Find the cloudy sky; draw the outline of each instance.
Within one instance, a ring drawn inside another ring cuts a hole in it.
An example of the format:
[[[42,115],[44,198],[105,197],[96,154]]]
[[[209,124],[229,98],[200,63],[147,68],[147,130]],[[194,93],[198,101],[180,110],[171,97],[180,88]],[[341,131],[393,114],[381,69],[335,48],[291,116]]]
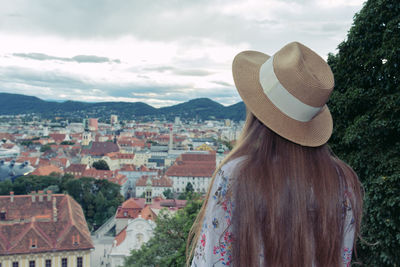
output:
[[[104,101],[141,101],[157,107],[170,105],[201,97],[207,97],[228,106],[241,100],[234,87],[231,72],[231,61],[239,51],[254,49],[271,55],[290,41],[298,41],[308,46],[325,58],[329,52],[335,53],[337,45],[345,39],[355,13],[361,9],[364,0],[152,0],[0,0],[0,92],[7,92],[31,95],[50,100],[74,100],[95,102]]]

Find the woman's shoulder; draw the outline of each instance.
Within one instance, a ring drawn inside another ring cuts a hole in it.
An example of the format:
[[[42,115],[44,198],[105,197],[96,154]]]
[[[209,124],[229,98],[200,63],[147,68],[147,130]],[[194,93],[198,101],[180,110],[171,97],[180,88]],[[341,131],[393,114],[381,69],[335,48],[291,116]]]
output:
[[[239,170],[242,163],[245,161],[246,157],[247,156],[241,156],[228,161],[220,168],[220,172],[224,173],[225,175],[230,176],[235,172]]]

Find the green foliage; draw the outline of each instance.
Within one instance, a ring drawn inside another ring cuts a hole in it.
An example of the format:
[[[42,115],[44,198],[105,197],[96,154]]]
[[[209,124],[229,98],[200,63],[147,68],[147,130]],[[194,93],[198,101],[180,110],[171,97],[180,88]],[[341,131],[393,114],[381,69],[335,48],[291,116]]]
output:
[[[99,170],[110,170],[110,169],[106,161],[104,160],[99,160],[95,162],[94,162],[92,166],[96,169]]]
[[[185,255],[187,236],[192,225],[203,202],[199,200],[194,200],[189,202],[185,208],[176,212],[176,214],[172,216],[165,212],[160,213],[156,221],[157,225],[154,231],[154,236],[147,243],[142,246],[140,250],[132,250],[130,256],[126,258],[124,266],[135,267],[176,266],[185,266]]]
[[[188,183],[187,184],[185,188],[185,192],[187,193],[192,192],[194,192],[194,190],[193,186],[190,182]]]
[[[63,176],[22,176],[16,179],[13,183],[8,180],[0,183],[0,195],[8,195],[11,190],[17,195],[23,195],[28,194],[32,191],[47,190],[51,190],[55,193],[61,192],[71,195],[81,206],[85,215],[86,220],[90,229],[94,229],[100,226],[109,218],[114,215],[117,208],[123,201],[123,197],[120,194],[120,186],[105,180],[91,178],[87,177],[76,179],[71,174],[67,174]]]
[[[365,240],[370,243],[379,243],[374,246],[361,242],[358,249],[359,255],[359,260],[368,266],[392,266],[400,263],[400,222],[399,218],[400,210],[399,188],[400,180],[400,70],[400,2],[388,0],[371,0],[366,2],[361,11],[355,16],[353,25],[349,32],[347,39],[339,45],[339,51],[337,55],[329,55],[328,61],[334,73],[336,85],[329,104],[335,122],[334,130],[330,144],[337,155],[351,165],[359,175],[365,190],[365,202],[362,235]]]
[[[76,143],[72,141],[63,141],[59,144],[62,145],[73,145]]]
[[[12,191],[13,191],[13,185],[11,181],[12,180],[6,180],[2,182],[0,182],[0,195],[9,195],[9,192]]]
[[[34,143],[30,140],[25,140],[21,142],[21,145],[26,146],[27,146],[27,147],[32,145]]]
[[[164,195],[166,199],[173,199],[173,193],[171,189],[168,189],[164,191],[163,194]]]
[[[44,144],[46,145],[42,145],[40,149],[40,152],[44,152],[52,150],[51,149],[51,148],[50,144]]]
[[[190,182],[186,184],[185,191],[185,192],[179,194],[178,199],[181,200],[190,200],[195,198],[198,197],[198,194],[194,192],[194,190],[193,186]]]
[[[118,206],[123,202],[123,198],[120,194],[120,186],[103,179],[97,179],[86,177],[78,179],[70,179],[65,182],[65,190],[81,205],[87,220],[89,226],[91,226],[95,229],[102,225],[107,219],[113,216]]]

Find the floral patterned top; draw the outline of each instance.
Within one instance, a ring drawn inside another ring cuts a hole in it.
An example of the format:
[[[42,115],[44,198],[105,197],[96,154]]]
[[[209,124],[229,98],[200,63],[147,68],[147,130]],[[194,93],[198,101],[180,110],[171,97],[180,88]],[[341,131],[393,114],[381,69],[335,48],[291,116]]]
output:
[[[231,183],[232,175],[235,168],[243,158],[237,158],[225,164],[217,174],[215,178],[211,193],[208,202],[205,217],[203,223],[200,237],[195,249],[194,257],[191,265],[192,267],[219,266],[232,266],[232,245],[233,239],[231,223],[232,213],[234,207],[234,203],[231,195],[228,189]],[[344,240],[342,251],[343,266],[351,266],[351,260],[354,236],[354,221],[349,200],[345,203],[346,211],[345,217]]]

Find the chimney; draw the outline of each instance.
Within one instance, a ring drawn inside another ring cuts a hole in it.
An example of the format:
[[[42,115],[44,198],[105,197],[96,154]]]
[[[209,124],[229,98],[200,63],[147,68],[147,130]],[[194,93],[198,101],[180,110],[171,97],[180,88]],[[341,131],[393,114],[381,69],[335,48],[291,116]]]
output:
[[[53,212],[53,221],[56,222],[57,222],[57,212],[56,201],[56,197],[53,197],[52,202],[53,208],[52,206]]]
[[[14,201],[14,193],[12,190],[10,193],[10,202],[13,203]]]
[[[51,201],[52,195],[52,191],[51,190],[47,190],[47,201]]]
[[[36,192],[35,191],[31,191],[32,202],[34,203],[36,200]]]
[[[43,198],[44,192],[43,190],[39,190],[38,192],[39,196],[39,202],[43,202]]]

